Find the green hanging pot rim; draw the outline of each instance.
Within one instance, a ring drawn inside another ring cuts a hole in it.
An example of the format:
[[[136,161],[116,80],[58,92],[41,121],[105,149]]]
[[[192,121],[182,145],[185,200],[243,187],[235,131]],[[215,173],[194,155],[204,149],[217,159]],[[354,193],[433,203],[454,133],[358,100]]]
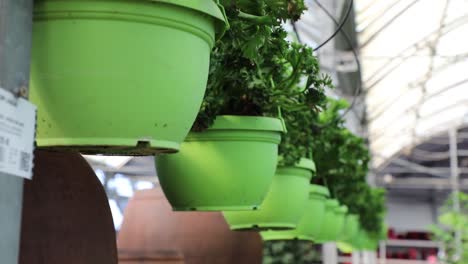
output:
[[[259,131],[284,132],[282,121],[278,118],[267,117],[259,116],[248,116],[226,115],[217,116],[213,124],[207,131],[230,130],[236,130]],[[191,132],[192,135],[202,134],[204,132]]]
[[[316,167],[314,161],[310,159],[306,158],[301,158],[301,159],[298,164],[297,163],[294,167],[305,169],[314,172],[316,171]]]
[[[346,214],[348,211],[348,207],[345,205],[341,205],[343,206],[339,206],[335,208],[335,212],[337,213]]]
[[[180,6],[201,12],[208,15],[213,17],[217,19],[217,24],[216,29],[217,27],[218,38],[220,38],[229,27],[228,19],[227,18],[224,7],[219,2],[219,0],[214,1],[210,0],[209,1],[205,0],[193,0],[189,1],[185,0],[148,0],[151,2],[159,2],[174,5]]]
[[[330,192],[329,192],[328,188],[325,187],[320,185],[312,184],[310,186],[310,194],[313,195],[317,195],[325,197],[329,197],[330,196]]]
[[[315,242],[315,240],[313,237],[301,234],[296,234],[298,233],[294,231],[296,230],[280,231],[273,231],[269,230],[271,231],[264,231],[260,232],[262,240],[265,241],[286,240],[293,240],[306,241]]]
[[[334,209],[340,206],[338,201],[335,199],[327,199],[325,202],[326,209],[327,208],[329,208]]]
[[[349,218],[353,218],[357,221],[359,221],[359,215],[355,214],[347,214],[348,219]]]
[[[288,166],[282,165],[278,166],[278,169],[297,168],[308,170],[312,172],[316,172],[316,166],[314,161],[310,159],[306,158],[301,158],[299,162],[296,164],[292,166]],[[283,159],[282,155],[278,156],[278,163],[281,163]]]
[[[187,8],[192,10],[197,11],[212,17],[216,19],[216,30],[218,39],[224,35],[225,31],[229,29],[229,24],[228,19],[223,6],[219,2],[219,0],[193,0],[189,1],[185,0],[145,0],[148,2],[155,2],[167,4]],[[34,0],[34,2],[46,1],[48,0]]]

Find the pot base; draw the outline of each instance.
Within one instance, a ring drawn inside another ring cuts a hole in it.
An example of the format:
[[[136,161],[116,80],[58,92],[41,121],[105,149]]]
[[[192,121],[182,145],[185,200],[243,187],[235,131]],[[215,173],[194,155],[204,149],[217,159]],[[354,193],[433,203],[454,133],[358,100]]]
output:
[[[298,226],[293,224],[287,223],[274,223],[268,222],[270,223],[264,223],[252,225],[230,225],[230,229],[234,231],[266,231],[270,230],[275,231],[284,231],[291,230],[295,229]]]
[[[113,155],[135,156],[176,153],[180,149],[180,144],[171,141],[159,140],[139,141],[134,139],[118,138],[51,138],[47,139],[36,139],[36,145],[38,149],[53,151],[72,151],[92,155],[96,154]]]
[[[262,232],[261,235],[263,241],[287,240],[305,241],[309,241],[316,242],[313,238],[309,236],[299,235],[296,233],[292,231],[293,232],[283,231],[285,232],[277,231],[268,231],[266,232]]]
[[[183,207],[177,206],[179,207],[172,207],[173,211],[180,211],[184,212],[193,211],[199,211],[203,212],[204,211],[208,212],[217,211],[217,212],[222,211],[245,211],[258,210],[260,206],[207,206],[187,207]]]

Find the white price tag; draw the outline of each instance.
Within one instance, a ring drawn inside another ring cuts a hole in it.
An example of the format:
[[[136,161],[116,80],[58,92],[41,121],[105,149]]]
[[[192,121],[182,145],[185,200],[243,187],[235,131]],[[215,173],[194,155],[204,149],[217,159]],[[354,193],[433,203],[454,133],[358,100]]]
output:
[[[0,172],[10,175],[31,179],[32,177],[34,141],[36,124],[36,107],[28,101],[22,98],[17,98],[5,89],[0,88]]]

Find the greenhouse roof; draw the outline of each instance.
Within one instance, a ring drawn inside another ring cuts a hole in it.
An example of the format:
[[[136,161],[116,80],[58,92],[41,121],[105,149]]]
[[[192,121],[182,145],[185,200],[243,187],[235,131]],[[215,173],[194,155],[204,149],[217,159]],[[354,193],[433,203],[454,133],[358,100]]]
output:
[[[468,121],[468,47],[466,39],[468,35],[468,2],[464,0],[434,1],[426,0],[405,1],[395,0],[388,1],[357,0],[356,10],[357,30],[359,34],[361,59],[363,67],[362,77],[366,97],[368,128],[371,149],[374,155],[374,166],[379,169],[391,158],[403,152],[408,152],[414,147],[454,127],[460,127]]]

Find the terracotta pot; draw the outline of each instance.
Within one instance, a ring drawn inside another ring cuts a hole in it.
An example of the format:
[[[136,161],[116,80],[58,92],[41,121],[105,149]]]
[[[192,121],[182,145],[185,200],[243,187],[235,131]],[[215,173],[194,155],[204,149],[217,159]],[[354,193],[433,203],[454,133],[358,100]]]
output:
[[[24,188],[22,225],[20,253],[20,264],[44,263],[51,264],[81,264],[86,263],[117,264],[117,253],[115,231],[107,197],[102,185],[97,178],[93,170],[82,156],[77,153],[36,151],[33,181],[25,181]]]
[[[184,258],[181,252],[177,251],[156,251],[152,252],[136,251],[131,251],[119,250],[119,264],[185,264]]]
[[[134,198],[130,200],[124,215],[124,221],[118,237],[119,256],[121,256],[123,261],[124,252],[134,251],[145,252],[178,252],[183,255],[186,264],[196,264],[217,263],[215,264],[262,263],[262,244],[260,236],[254,232],[243,232],[237,233],[230,230],[221,213],[217,212],[173,212],[161,188],[136,192]]]

